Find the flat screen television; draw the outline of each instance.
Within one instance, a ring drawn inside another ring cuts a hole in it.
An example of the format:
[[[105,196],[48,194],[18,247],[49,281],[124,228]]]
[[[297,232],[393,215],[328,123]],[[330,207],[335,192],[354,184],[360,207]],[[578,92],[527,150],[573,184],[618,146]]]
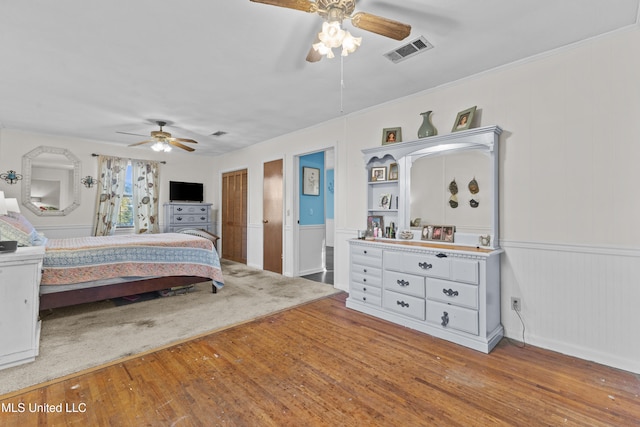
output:
[[[169,197],[170,201],[202,202],[204,201],[203,188],[203,184],[201,183],[184,182],[170,181],[170,193]]]

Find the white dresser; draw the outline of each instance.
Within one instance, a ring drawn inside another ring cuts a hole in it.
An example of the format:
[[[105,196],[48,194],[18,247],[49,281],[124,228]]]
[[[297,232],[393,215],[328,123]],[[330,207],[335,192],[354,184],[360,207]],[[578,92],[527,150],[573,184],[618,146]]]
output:
[[[6,368],[33,361],[39,352],[40,322],[38,317],[39,307],[39,289],[44,253],[44,246],[19,248],[15,253],[0,254],[0,369]]]
[[[346,302],[347,307],[487,353],[503,338],[503,328],[500,322],[500,250],[466,247],[446,247],[442,245],[381,239],[372,241],[355,239],[350,241],[351,268],[349,297]]]
[[[173,202],[164,204],[165,223],[164,228],[164,232],[175,232],[183,228],[199,228],[213,233],[213,228],[211,214],[211,203],[177,203]]]

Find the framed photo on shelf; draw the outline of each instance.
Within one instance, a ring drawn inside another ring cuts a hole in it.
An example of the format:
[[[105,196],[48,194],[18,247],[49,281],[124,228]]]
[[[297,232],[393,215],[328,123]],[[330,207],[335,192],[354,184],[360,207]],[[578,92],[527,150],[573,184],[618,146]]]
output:
[[[435,240],[439,241],[442,240],[442,226],[433,226],[433,228],[431,232],[431,239],[429,240]]]
[[[391,163],[389,167],[388,180],[398,180],[398,164],[396,163]]]
[[[445,242],[453,243],[454,241],[455,227],[451,226],[443,226],[442,229],[442,241]]]
[[[320,170],[317,168],[307,167],[303,167],[303,195],[309,195],[318,196],[319,194],[320,174]]]
[[[378,204],[378,208],[383,209],[390,209],[392,196],[390,193],[384,193],[386,194],[381,194],[379,197]]]
[[[366,237],[377,237],[375,230],[384,230],[384,221],[382,216],[370,215],[367,219],[367,228]]]
[[[466,130],[470,128],[477,106],[474,106],[470,108],[462,111],[458,113],[455,121],[453,127],[452,132],[454,132],[462,130]]]
[[[402,142],[401,127],[395,127],[393,128],[384,128],[382,138],[382,145],[392,144],[398,142]]]
[[[421,240],[430,240],[433,227],[434,226],[428,225],[426,225],[422,227]]]
[[[383,166],[384,167],[372,167],[371,170],[371,180],[372,182],[385,181],[388,179],[386,178],[387,172],[387,168]]]

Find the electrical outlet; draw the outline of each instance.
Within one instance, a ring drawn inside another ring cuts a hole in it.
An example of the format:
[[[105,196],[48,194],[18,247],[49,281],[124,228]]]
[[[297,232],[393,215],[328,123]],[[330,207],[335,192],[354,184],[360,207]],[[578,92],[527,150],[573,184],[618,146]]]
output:
[[[511,309],[519,312],[521,309],[521,302],[520,298],[516,297],[511,297]]]

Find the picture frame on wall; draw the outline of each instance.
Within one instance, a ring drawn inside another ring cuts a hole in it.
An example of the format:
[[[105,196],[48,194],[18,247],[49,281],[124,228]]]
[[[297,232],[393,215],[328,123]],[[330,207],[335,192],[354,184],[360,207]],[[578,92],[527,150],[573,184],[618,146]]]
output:
[[[390,193],[384,193],[379,196],[378,204],[378,208],[383,209],[390,209],[392,196]]]
[[[320,182],[320,171],[318,168],[308,167],[303,167],[303,195],[319,196]]]
[[[383,166],[384,167],[372,167],[371,170],[371,180],[372,182],[385,181],[387,180],[387,168]]]
[[[396,163],[392,163],[391,165],[390,163],[388,174],[388,180],[398,180],[398,164]]]
[[[472,106],[474,107],[469,108],[458,113],[455,121],[453,127],[452,132],[460,131],[469,129],[473,120],[477,106]]]
[[[382,138],[382,145],[392,144],[394,143],[401,142],[402,140],[401,127],[394,127],[392,128],[384,128]]]

